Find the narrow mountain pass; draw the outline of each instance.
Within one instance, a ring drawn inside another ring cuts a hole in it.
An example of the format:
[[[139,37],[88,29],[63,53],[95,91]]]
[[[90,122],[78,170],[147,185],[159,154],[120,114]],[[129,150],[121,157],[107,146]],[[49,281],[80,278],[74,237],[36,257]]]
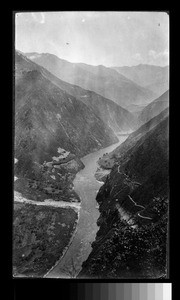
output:
[[[99,216],[99,212],[97,208],[97,203],[95,199],[98,192],[100,188],[103,183],[96,180],[95,176],[94,176],[98,166],[97,161],[103,154],[111,151],[121,144],[128,136],[122,135],[124,136],[119,136],[119,142],[108,147],[87,155],[81,159],[86,168],[77,173],[73,183],[75,192],[80,196],[81,200],[81,207],[79,213],[79,221],[73,238],[66,252],[60,260],[56,264],[44,277],[51,278],[69,278],[76,277],[79,272],[80,272],[83,261],[85,261],[89,255],[92,249],[91,244],[95,239],[98,228],[96,223]]]

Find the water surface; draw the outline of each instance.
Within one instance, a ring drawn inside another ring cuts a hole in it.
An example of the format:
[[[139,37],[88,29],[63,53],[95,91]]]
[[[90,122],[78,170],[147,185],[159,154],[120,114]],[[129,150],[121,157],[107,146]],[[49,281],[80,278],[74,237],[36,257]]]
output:
[[[79,272],[80,272],[82,263],[86,260],[90,253],[92,249],[91,244],[95,239],[96,233],[98,229],[96,222],[99,216],[99,212],[97,208],[97,203],[95,199],[98,191],[103,183],[104,182],[98,182],[94,176],[98,166],[97,162],[100,157],[105,153],[110,152],[122,143],[128,136],[128,135],[119,136],[119,142],[108,147],[87,155],[81,159],[85,166],[85,168],[76,174],[76,176],[73,182],[75,192],[80,196],[81,200],[81,207],[79,213],[79,221],[74,235],[70,245],[64,255],[57,264],[45,277],[58,278],[65,278],[76,277]]]

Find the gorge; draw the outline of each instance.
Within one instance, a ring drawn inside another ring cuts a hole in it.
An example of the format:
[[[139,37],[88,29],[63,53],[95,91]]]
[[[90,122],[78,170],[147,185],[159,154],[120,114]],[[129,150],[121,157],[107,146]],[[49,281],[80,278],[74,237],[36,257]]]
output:
[[[128,137],[124,135],[119,138],[119,142],[113,145],[92,153],[82,158],[81,159],[85,167],[85,168],[78,172],[73,182],[75,191],[79,196],[81,200],[81,204],[79,221],[77,225],[77,228],[72,241],[67,251],[63,257],[59,262],[45,277],[51,278],[69,278],[76,277],[79,272],[80,272],[83,261],[86,260],[91,251],[91,243],[94,241],[98,228],[96,223],[99,216],[99,212],[97,207],[97,203],[95,199],[98,191],[101,186],[102,186],[103,182],[98,182],[95,178],[95,173],[98,167],[97,162],[99,157],[105,153],[111,151],[119,145]]]
[[[14,229],[13,277],[78,278],[159,278],[167,276],[167,263],[168,189],[168,141],[169,91],[146,105],[150,98],[146,97],[142,106],[138,107],[138,115],[132,113],[106,97],[106,93],[97,94],[95,90],[91,91],[60,79],[43,67],[30,60],[26,55],[17,51],[15,55],[15,117],[14,210],[13,231]],[[115,70],[111,71],[107,68],[91,68],[91,66],[83,66],[83,72],[91,70],[92,79],[96,81],[99,71],[105,78],[113,76],[114,80],[117,75]],[[130,89],[131,82],[118,75],[118,80],[127,81]],[[129,95],[128,106],[136,105],[136,99],[133,104]],[[123,85],[121,85],[121,99],[123,100]],[[137,86],[132,83],[132,89],[137,90]],[[143,92],[139,100],[143,101]]]

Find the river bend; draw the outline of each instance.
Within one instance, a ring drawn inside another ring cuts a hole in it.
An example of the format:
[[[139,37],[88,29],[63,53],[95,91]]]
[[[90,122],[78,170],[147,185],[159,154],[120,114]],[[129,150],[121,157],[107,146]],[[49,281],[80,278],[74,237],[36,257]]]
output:
[[[92,249],[91,244],[95,239],[98,228],[96,223],[99,216],[99,212],[97,208],[97,203],[95,199],[98,192],[100,188],[103,183],[96,180],[95,176],[94,176],[98,166],[97,163],[98,159],[105,153],[110,152],[118,146],[126,139],[128,135],[119,136],[119,142],[108,147],[92,153],[87,155],[81,159],[86,168],[77,173],[75,178],[73,182],[75,191],[80,197],[81,201],[81,205],[79,213],[79,221],[74,235],[67,250],[64,254],[62,258],[56,264],[44,277],[51,278],[69,278],[76,277],[79,272],[80,272],[83,261],[85,261],[89,255]]]

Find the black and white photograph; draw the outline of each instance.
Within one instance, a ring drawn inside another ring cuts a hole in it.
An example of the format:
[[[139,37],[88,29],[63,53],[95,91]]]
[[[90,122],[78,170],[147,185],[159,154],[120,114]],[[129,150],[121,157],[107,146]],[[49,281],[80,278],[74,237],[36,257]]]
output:
[[[12,13],[14,21],[13,70],[14,91],[13,106],[14,123],[13,184],[14,188],[13,205],[13,246],[12,261],[13,277],[30,278],[87,279],[163,279],[169,279],[169,114],[169,13],[165,11],[17,11]]]

